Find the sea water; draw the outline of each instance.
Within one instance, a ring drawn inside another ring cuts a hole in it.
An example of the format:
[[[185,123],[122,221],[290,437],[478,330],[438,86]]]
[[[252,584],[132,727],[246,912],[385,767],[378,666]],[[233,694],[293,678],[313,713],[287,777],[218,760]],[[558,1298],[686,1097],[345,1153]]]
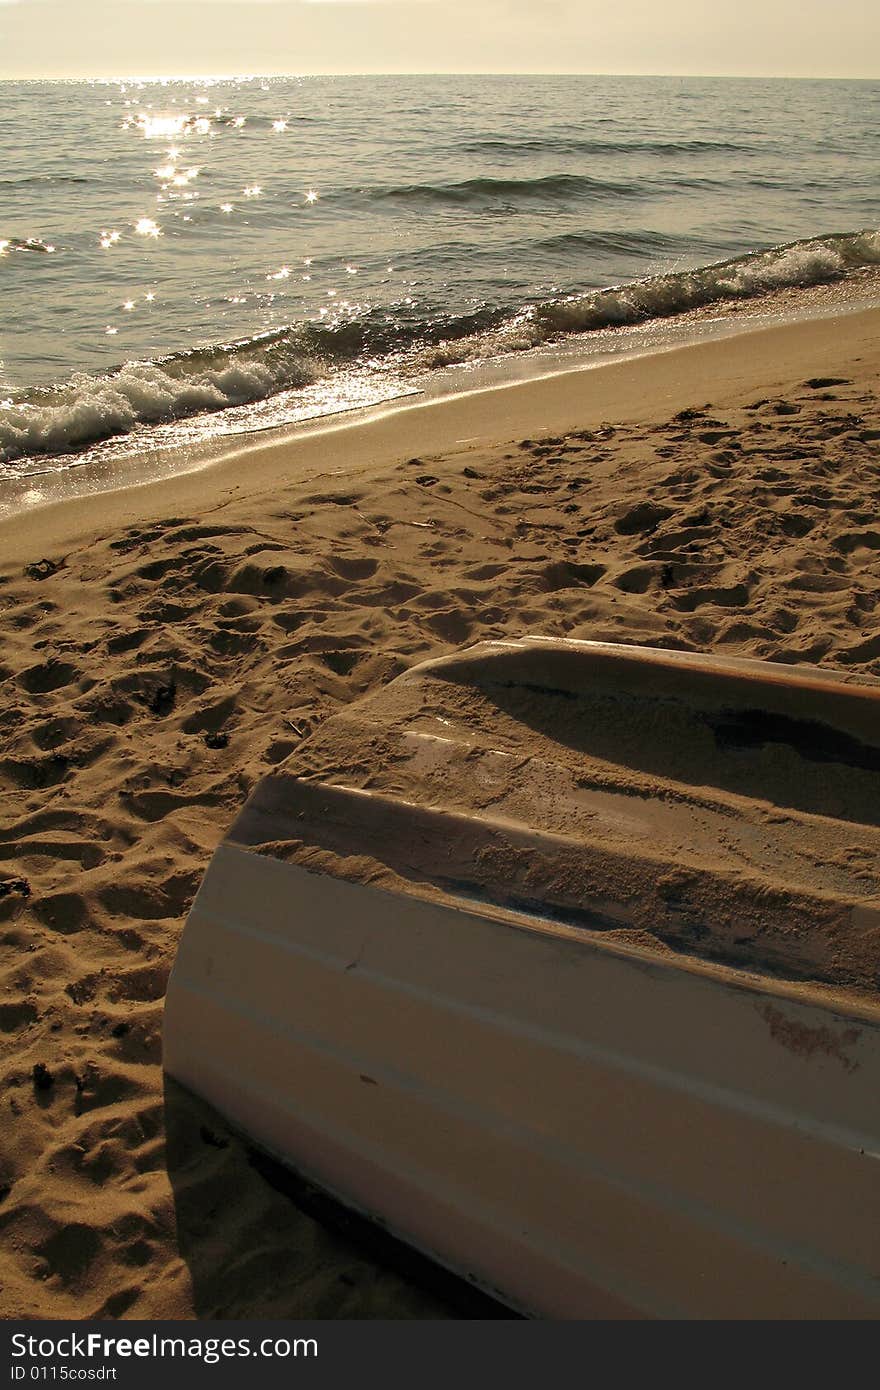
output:
[[[865,278],[880,264],[880,82],[598,77],[375,77],[371,76],[0,83],[0,482],[68,468],[100,455],[113,460],[161,442],[180,445],[287,424],[420,391],[439,371],[527,361],[537,375],[547,349],[674,323],[683,313],[755,303],[781,289]]]

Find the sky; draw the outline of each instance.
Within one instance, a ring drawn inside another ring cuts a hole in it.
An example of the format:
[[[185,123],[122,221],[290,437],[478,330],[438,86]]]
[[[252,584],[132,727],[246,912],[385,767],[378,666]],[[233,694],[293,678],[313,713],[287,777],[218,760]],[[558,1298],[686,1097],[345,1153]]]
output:
[[[880,77],[880,3],[876,0],[719,0],[0,0],[0,77],[209,75],[243,73],[499,72],[626,73],[781,76]]]

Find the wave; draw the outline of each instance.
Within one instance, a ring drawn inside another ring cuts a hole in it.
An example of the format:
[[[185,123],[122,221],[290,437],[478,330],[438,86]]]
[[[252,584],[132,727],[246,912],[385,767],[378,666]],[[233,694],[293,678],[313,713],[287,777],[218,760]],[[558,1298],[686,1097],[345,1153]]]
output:
[[[260,401],[277,393],[309,385],[345,366],[381,362],[416,371],[532,349],[570,335],[666,318],[717,303],[746,299],[784,288],[828,283],[880,263],[880,231],[864,230],[791,243],[711,265],[654,276],[631,283],[531,304],[516,312],[488,303],[467,313],[451,314],[436,306],[390,320],[386,307],[331,324],[301,323],[235,343],[215,345],[150,361],[128,363],[102,375],[79,373],[61,385],[34,389],[0,405],[0,460],[7,462],[37,454],[64,454],[148,426]],[[583,233],[585,247],[593,234]]]
[[[699,139],[676,141],[650,140],[615,140],[568,136],[517,137],[513,136],[492,135],[476,138],[456,145],[453,152],[479,155],[490,154],[531,155],[543,153],[560,155],[595,154],[643,154],[647,155],[716,154],[730,153],[753,154],[757,152],[755,145],[722,140],[707,140]]]
[[[278,118],[260,113],[236,115],[231,113],[224,113],[219,116],[215,114],[209,118],[214,126],[236,129],[271,129],[277,132],[279,119],[286,129],[296,125],[321,124],[321,117],[298,114],[289,114]]]
[[[455,270],[466,256],[470,267],[486,267],[486,274],[491,275],[497,267],[507,267],[512,262],[523,268],[522,279],[532,283],[537,273],[558,275],[563,267],[568,271],[576,268],[582,281],[589,272],[591,258],[612,257],[686,259],[690,263],[701,257],[718,256],[735,249],[741,239],[731,245],[729,238],[667,233],[645,228],[610,228],[563,232],[540,237],[516,237],[475,245],[463,235],[458,238],[432,243],[429,249],[419,246],[411,250],[399,250],[394,257],[395,269],[421,272],[427,265],[434,274],[446,267]]]
[[[630,255],[692,253],[694,248],[694,236],[669,234],[649,229],[637,229],[629,231],[605,229],[601,231],[583,231],[562,233],[542,238],[531,245],[537,249],[555,256],[581,255],[586,251],[603,254],[612,253]]]
[[[714,304],[757,297],[777,290],[831,283],[863,268],[880,265],[880,231],[866,230],[787,244],[703,267],[658,275],[627,284],[532,305],[493,332],[490,343],[483,334],[441,343],[422,354],[427,367],[447,366],[493,355],[530,350],[568,335],[639,324],[685,313]]]
[[[0,187],[22,187],[32,185],[67,185],[71,184],[82,185],[96,181],[85,176],[65,174],[31,174],[15,177],[8,177],[0,178]]]
[[[13,251],[19,251],[32,252],[40,254],[52,254],[56,248],[52,245],[37,237],[22,238],[13,237],[6,239],[0,239],[0,255]]]
[[[415,201],[431,203],[477,204],[500,199],[511,201],[538,200],[546,202],[548,198],[593,197],[633,197],[639,195],[639,188],[631,183],[596,179],[587,176],[564,173],[529,179],[478,177],[450,183],[424,184],[366,185],[350,190],[340,190],[327,196],[333,197],[352,192],[365,196],[371,201]]]
[[[125,131],[134,130],[148,139],[160,139],[212,134],[216,130],[244,131],[249,129],[272,130],[280,134],[294,126],[317,123],[320,118],[303,115],[289,115],[277,118],[261,113],[199,112],[150,113],[145,110],[125,117],[120,128]]]
[[[314,382],[321,369],[286,333],[265,335],[239,343],[219,345],[152,361],[129,363],[103,375],[79,373],[61,385],[34,389],[20,398],[0,404],[0,459],[5,462],[30,455],[69,453],[139,428],[260,400],[283,390]]]

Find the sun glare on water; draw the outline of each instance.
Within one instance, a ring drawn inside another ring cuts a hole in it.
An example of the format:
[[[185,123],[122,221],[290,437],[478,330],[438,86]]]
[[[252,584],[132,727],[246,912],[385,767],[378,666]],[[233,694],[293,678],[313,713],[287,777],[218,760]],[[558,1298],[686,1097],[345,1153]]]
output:
[[[187,113],[157,114],[141,111],[134,122],[129,119],[124,124],[124,128],[129,128],[133,123],[146,139],[166,139],[194,134],[199,135],[209,135],[212,129],[212,118],[208,116],[193,116]]]
[[[188,126],[189,120],[188,116],[184,114],[160,115],[153,115],[143,112],[138,116],[136,124],[146,139],[167,138],[183,134]]]

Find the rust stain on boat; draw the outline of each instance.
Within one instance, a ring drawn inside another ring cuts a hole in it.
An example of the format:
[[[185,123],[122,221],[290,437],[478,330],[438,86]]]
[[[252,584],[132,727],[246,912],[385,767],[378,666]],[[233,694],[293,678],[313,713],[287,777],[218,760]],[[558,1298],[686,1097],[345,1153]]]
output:
[[[839,1062],[847,1072],[855,1072],[861,1064],[846,1054],[844,1049],[855,1044],[860,1036],[861,1030],[857,1028],[848,1028],[839,1034],[827,1026],[811,1026],[797,1022],[772,1005],[767,1005],[761,1012],[769,1027],[771,1037],[782,1046],[799,1055],[808,1059],[816,1055],[825,1055]]]

